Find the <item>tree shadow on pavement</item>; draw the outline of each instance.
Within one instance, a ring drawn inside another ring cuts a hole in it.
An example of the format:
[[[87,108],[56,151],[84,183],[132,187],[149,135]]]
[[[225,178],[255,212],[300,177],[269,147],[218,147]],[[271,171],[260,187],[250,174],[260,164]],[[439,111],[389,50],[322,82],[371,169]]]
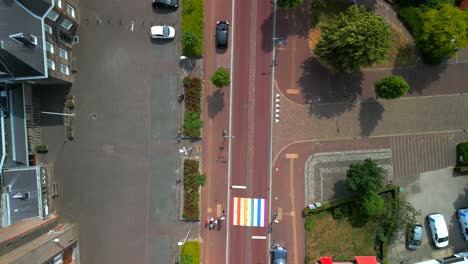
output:
[[[361,72],[357,73],[341,73],[333,74],[327,69],[314,57],[308,57],[302,64],[303,74],[298,81],[304,95],[304,103],[310,103],[310,114],[321,118],[333,118],[353,109],[355,104],[362,92],[361,84],[364,76]]]
[[[345,181],[346,180],[343,179],[335,181],[333,188],[333,194],[331,198],[333,200],[345,198],[350,196],[351,195],[352,195],[348,190],[345,185]],[[345,179],[346,177],[346,172],[343,172]]]
[[[377,125],[382,118],[383,113],[385,110],[381,103],[374,99],[369,99],[361,103],[360,107],[359,120],[361,131],[361,136],[366,137],[370,135]]]
[[[281,38],[286,38],[289,36],[297,36],[301,38],[308,38],[309,28],[309,23],[305,23],[304,18],[310,19],[310,0],[305,0],[303,4],[299,7],[289,10],[281,9],[277,8],[276,23],[276,36],[272,36],[273,24],[273,11],[267,19],[265,19],[260,27],[263,36],[261,46],[263,51],[268,52],[272,51],[273,45],[272,47],[273,42],[272,37]],[[274,1],[271,1],[272,6],[273,5]]]
[[[418,67],[406,68],[397,68],[393,69],[392,74],[401,76],[407,81],[410,86],[409,94],[422,94],[424,90],[432,83],[436,81],[440,78],[442,73],[446,70],[447,64],[446,63],[432,66],[430,65],[426,65]]]
[[[208,109],[208,115],[210,118],[214,118],[224,107],[224,93],[221,89],[217,89],[215,92],[207,97]]]

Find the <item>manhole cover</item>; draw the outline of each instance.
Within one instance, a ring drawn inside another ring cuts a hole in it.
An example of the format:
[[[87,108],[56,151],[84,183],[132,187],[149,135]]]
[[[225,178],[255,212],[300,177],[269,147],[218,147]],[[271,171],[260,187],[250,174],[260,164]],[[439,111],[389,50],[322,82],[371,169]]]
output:
[[[91,116],[92,119],[95,120],[97,119],[97,114],[96,113],[92,113]]]

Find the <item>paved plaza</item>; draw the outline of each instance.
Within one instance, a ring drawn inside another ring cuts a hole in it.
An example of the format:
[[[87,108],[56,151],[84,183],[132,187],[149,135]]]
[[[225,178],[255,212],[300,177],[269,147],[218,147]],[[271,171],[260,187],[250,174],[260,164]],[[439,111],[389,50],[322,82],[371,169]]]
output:
[[[349,168],[350,164],[360,162],[367,158],[373,159],[380,166],[384,169],[383,175],[386,183],[390,183],[393,174],[392,157],[391,149],[376,149],[374,150],[363,150],[336,152],[328,152],[316,153],[312,155],[306,160],[305,167],[305,184],[306,204],[311,204],[317,202],[327,202],[349,196],[350,192],[346,188],[344,183],[346,179],[346,172]]]

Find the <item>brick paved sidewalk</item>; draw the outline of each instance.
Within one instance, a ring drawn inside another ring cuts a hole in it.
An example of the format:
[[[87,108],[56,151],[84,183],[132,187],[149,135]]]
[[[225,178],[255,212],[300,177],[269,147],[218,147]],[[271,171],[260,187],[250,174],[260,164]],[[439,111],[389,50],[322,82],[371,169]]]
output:
[[[468,128],[468,119],[465,118],[465,114],[468,110],[468,95],[449,95],[447,96],[417,97],[388,101],[382,100],[358,101],[351,101],[344,103],[319,103],[310,105],[296,104],[280,96],[280,121],[274,124],[274,153],[278,153],[281,148],[295,141],[308,140],[324,140],[349,138],[370,137],[446,131],[458,131]]]

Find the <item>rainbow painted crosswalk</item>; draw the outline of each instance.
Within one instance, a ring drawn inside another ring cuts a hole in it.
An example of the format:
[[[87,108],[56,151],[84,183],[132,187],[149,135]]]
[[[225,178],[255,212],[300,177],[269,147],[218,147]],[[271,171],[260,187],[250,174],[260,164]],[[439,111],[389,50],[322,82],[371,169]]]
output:
[[[266,212],[267,204],[266,199],[252,198],[247,198],[233,197],[232,200],[232,221],[233,225],[243,226],[264,227],[266,224]]]

